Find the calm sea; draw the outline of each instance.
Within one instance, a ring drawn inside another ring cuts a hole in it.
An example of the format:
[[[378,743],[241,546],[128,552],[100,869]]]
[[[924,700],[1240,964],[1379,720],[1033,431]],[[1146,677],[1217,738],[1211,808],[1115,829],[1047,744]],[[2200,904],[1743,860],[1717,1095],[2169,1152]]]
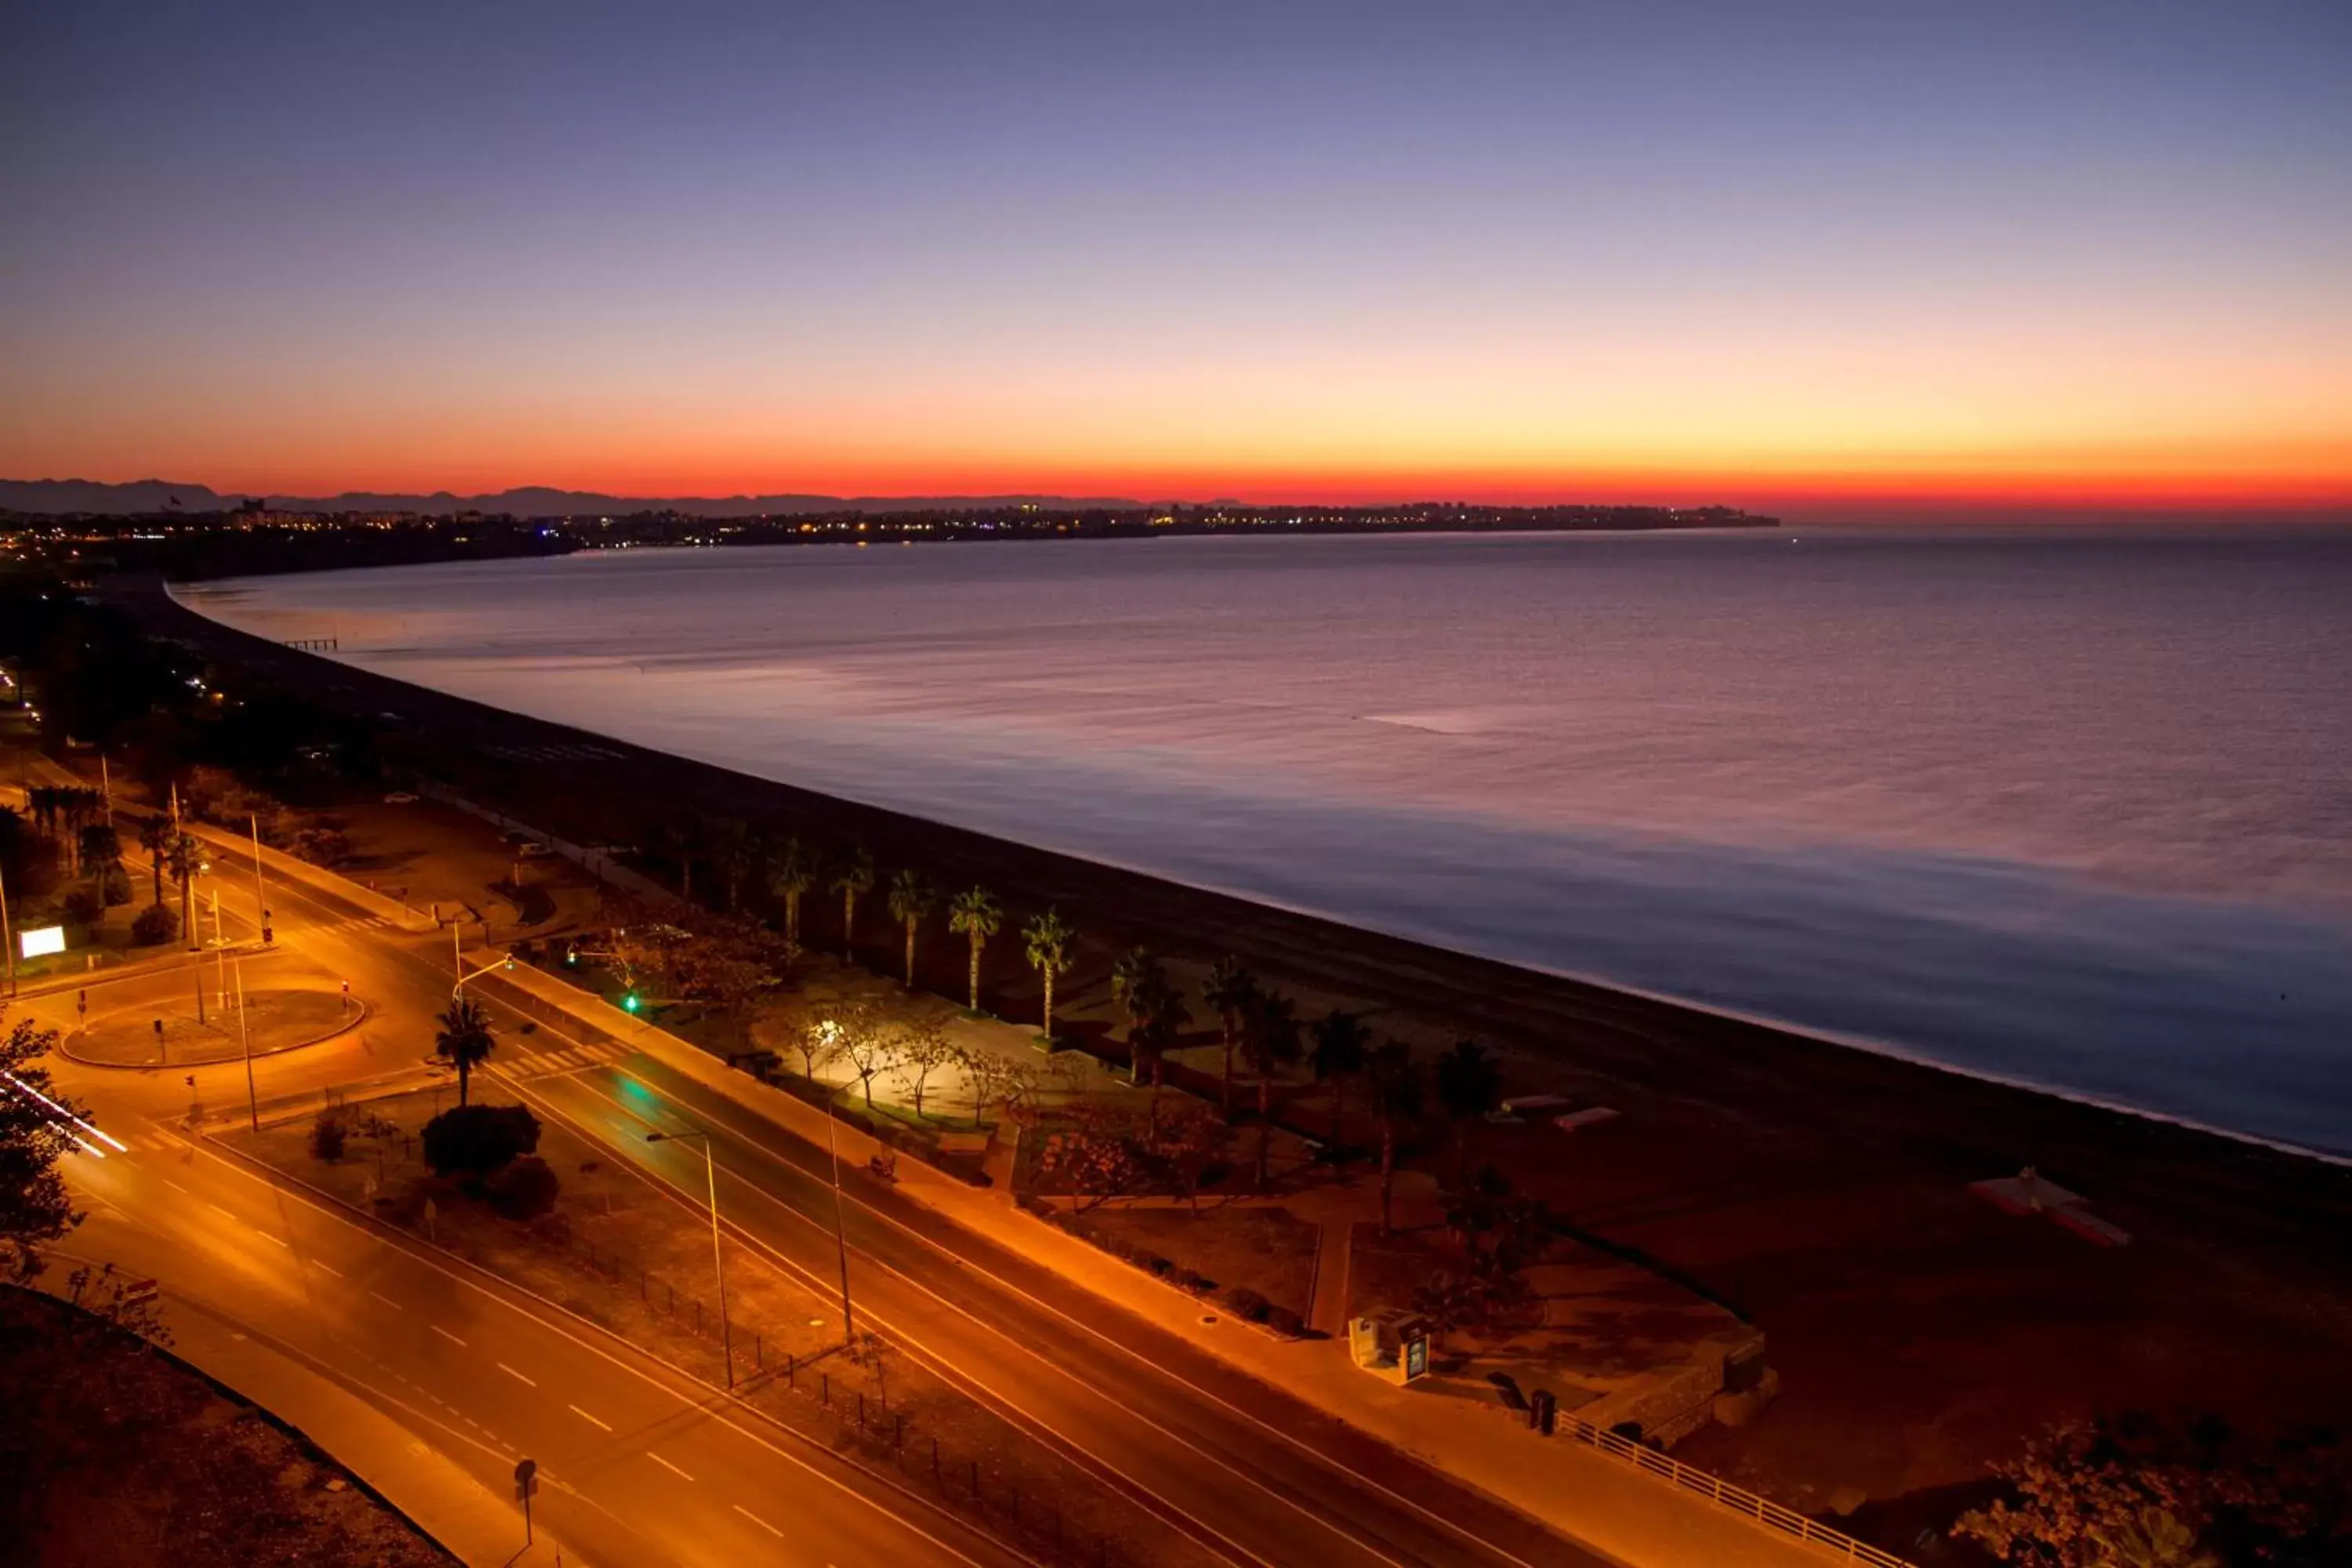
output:
[[[253,579],[187,591],[196,608],[265,636],[339,635],[345,660],[431,687],[749,772],[1541,968],[1602,978],[1993,1074],[2328,1151],[2352,1147],[2352,535],[2327,532],[1798,533],[1683,535],[1257,538],[645,552]]]

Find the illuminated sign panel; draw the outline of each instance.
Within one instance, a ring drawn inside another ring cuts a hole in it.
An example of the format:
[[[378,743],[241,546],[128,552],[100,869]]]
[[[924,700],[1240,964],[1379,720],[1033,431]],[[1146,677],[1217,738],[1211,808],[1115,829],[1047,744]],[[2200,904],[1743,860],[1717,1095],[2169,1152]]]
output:
[[[67,947],[65,929],[61,926],[23,930],[19,934],[20,956],[26,959],[63,952]]]

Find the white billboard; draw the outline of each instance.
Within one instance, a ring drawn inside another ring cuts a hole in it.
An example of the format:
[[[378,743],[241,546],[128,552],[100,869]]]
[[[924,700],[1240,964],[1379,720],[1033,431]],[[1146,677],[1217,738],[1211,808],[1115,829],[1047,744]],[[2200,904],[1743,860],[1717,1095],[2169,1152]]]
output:
[[[23,930],[19,934],[20,957],[29,959],[65,952],[67,946],[65,927],[60,926]]]

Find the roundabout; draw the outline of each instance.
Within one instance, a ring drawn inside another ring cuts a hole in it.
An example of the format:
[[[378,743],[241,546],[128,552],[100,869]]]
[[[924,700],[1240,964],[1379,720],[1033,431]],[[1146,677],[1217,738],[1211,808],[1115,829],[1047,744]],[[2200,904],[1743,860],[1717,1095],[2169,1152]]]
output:
[[[366,1019],[366,1004],[329,990],[274,988],[247,992],[244,1006],[207,1006],[205,1018],[200,1023],[192,1001],[183,996],[166,1005],[121,1009],[97,1018],[66,1037],[58,1048],[68,1058],[90,1066],[128,1068],[196,1067],[243,1059],[248,1052],[257,1058],[297,1049],[331,1039]]]

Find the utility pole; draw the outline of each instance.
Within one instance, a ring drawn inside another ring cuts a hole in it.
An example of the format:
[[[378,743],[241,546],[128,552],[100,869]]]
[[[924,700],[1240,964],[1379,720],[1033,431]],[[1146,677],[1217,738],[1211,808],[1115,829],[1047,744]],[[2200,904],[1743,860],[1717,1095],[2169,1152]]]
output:
[[[715,1165],[709,1135],[706,1131],[667,1133],[656,1131],[646,1134],[648,1143],[673,1141],[700,1142],[706,1161],[706,1173],[719,1310],[721,1322],[727,1384],[730,1392],[735,1385],[731,1344],[731,1326],[727,1314],[720,1229],[715,1185]]]
[[[837,1089],[827,1096],[823,1107],[827,1128],[828,1146],[836,1223],[836,1238],[844,1318],[845,1347],[854,1343],[854,1325],[845,1242],[845,1225],[835,1124],[834,1099],[841,1090]]]
[[[5,951],[5,974],[8,996],[14,998],[17,994],[15,961],[16,957],[16,945],[7,917],[5,873],[0,873],[0,948]]]
[[[249,826],[256,885],[257,911],[264,944],[268,945],[274,941],[270,924],[270,914],[266,900],[266,889],[264,885],[260,847],[257,830],[257,814],[249,813]]]
[[[248,1085],[249,1122],[252,1132],[258,1133],[257,1101],[249,1035],[248,1015],[242,985],[240,963],[236,972],[237,1010],[239,1016],[241,1040]]]

